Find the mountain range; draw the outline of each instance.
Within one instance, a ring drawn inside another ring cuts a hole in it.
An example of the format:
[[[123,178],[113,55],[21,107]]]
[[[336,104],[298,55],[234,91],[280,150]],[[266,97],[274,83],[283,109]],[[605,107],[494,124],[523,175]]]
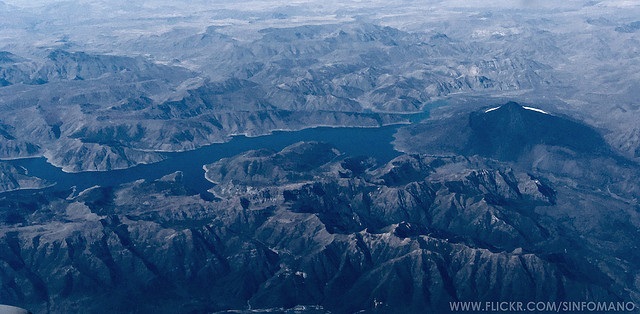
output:
[[[0,303],[24,308],[36,313],[176,313],[402,313],[449,312],[451,301],[614,302],[640,305],[639,204],[640,113],[639,6],[631,1],[438,1],[249,1],[110,1],[0,0]]]
[[[527,127],[531,132],[521,141],[504,140],[492,149],[476,152],[473,145],[460,145],[465,151],[436,155],[428,151],[402,155],[383,165],[365,156],[347,156],[325,142],[301,142],[279,151],[251,151],[205,166],[207,179],[214,183],[212,201],[187,191],[180,171],[154,181],[141,180],[114,187],[95,187],[67,197],[49,192],[34,192],[32,197],[4,196],[2,207],[19,209],[4,218],[1,241],[3,269],[1,297],[36,311],[143,311],[169,312],[178,307],[188,312],[246,311],[260,309],[265,312],[296,307],[300,312],[415,311],[448,311],[448,301],[535,300],[555,301],[580,299],[622,301],[636,300],[638,288],[632,274],[638,271],[635,239],[639,236],[637,206],[632,205],[639,189],[632,179],[601,183],[596,175],[565,173],[565,168],[524,167],[523,160],[538,153],[546,144],[548,163],[567,164],[566,155],[578,154],[577,163],[603,163],[622,175],[636,176],[639,166],[621,161],[593,129],[570,119],[511,103],[467,114],[467,137],[474,138],[476,133],[501,134],[493,129],[478,128],[478,123],[504,122],[503,128]],[[568,141],[572,130],[580,130],[584,141]],[[542,121],[556,130],[529,128]],[[418,143],[419,133],[410,140]]]

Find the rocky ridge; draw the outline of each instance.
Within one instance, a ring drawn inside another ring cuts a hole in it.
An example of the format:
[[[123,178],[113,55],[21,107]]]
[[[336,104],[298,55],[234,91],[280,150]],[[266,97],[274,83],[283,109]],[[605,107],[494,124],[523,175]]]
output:
[[[167,311],[178,307],[192,312],[307,307],[311,311],[345,312],[402,310],[412,312],[426,310],[447,311],[449,301],[528,300],[637,300],[634,278],[638,257],[631,248],[637,235],[638,214],[623,201],[532,173],[524,172],[502,162],[479,157],[403,155],[382,166],[367,157],[345,156],[326,143],[299,143],[278,152],[264,150],[250,152],[206,166],[208,179],[215,182],[215,200],[206,200],[185,190],[180,172],[152,182],[142,180],[115,187],[96,187],[65,198],[41,192],[26,200],[4,196],[1,206],[31,208],[20,213],[22,220],[4,220],[0,238],[2,270],[1,298],[37,312],[83,311],[88,312]],[[607,204],[606,209],[582,203],[588,198],[593,204]],[[616,245],[602,242],[614,236]],[[614,223],[617,231],[607,228]]]
[[[0,134],[11,136],[0,143],[0,158],[46,156],[49,162],[70,172],[120,169],[161,160],[158,152],[191,150],[205,145],[226,141],[234,134],[263,135],[275,130],[295,130],[316,126],[353,126],[368,127],[409,122],[407,114],[428,111],[431,102],[456,93],[479,93],[527,90],[552,84],[555,80],[543,63],[518,55],[501,57],[487,56],[465,43],[440,35],[414,34],[390,27],[359,22],[337,24],[261,29],[257,39],[247,42],[224,35],[214,26],[201,33],[168,32],[160,36],[144,37],[123,45],[134,52],[122,54],[76,51],[64,45],[45,49],[24,57],[10,51],[0,52],[0,111],[4,113],[0,123]],[[458,61],[450,63],[453,55]]]

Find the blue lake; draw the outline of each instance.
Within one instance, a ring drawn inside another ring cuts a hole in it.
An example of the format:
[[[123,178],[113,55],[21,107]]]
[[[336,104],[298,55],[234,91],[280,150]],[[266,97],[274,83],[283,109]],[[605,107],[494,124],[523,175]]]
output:
[[[177,171],[183,171],[186,187],[197,193],[203,193],[214,185],[205,179],[202,166],[224,158],[233,156],[249,150],[266,148],[278,151],[287,146],[300,141],[313,141],[326,142],[333,145],[343,153],[354,156],[364,155],[376,158],[382,164],[401,154],[394,150],[392,145],[393,135],[400,125],[375,128],[333,128],[323,127],[294,131],[277,131],[270,135],[255,137],[236,136],[229,142],[218,144],[214,144],[190,151],[175,153],[164,153],[166,159],[157,163],[132,167],[127,169],[104,172],[94,172],[66,173],[46,162],[45,158],[33,158],[7,161],[13,165],[24,167],[30,175],[38,177],[57,184],[52,189],[59,190],[66,190],[75,186],[79,191],[96,185],[105,186],[112,186],[140,179],[153,180]]]

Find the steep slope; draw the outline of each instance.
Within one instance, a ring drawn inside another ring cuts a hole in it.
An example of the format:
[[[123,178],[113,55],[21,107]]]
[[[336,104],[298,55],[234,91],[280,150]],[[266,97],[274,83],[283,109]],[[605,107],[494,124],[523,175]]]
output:
[[[516,160],[537,145],[542,145],[562,147],[573,151],[581,155],[588,155],[593,157],[610,153],[609,149],[603,138],[594,130],[586,125],[564,118],[551,115],[541,110],[530,107],[523,107],[512,101],[495,109],[489,109],[479,113],[472,113],[469,117],[469,126],[472,133],[461,153],[465,155],[477,154],[502,160]]]
[[[638,186],[628,182],[635,182],[640,173],[637,163],[623,157],[610,147],[597,130],[585,124],[567,117],[554,115],[533,107],[523,106],[512,102],[503,105],[469,113],[463,113],[440,119],[435,119],[401,128],[395,136],[394,144],[397,149],[409,153],[423,153],[435,155],[447,155],[480,156],[510,163],[515,167],[524,171],[541,173],[569,186],[587,186],[591,189],[603,190],[615,197],[619,197],[633,202],[640,194]]]
[[[51,185],[52,183],[46,181],[29,175],[24,169],[19,169],[8,164],[0,161],[0,193],[5,192],[24,189],[40,189]]]
[[[157,152],[191,150],[209,144],[226,141],[234,134],[263,135],[275,130],[294,130],[315,126],[362,126],[371,127],[404,122],[407,118],[397,114],[374,113],[366,110],[348,95],[329,95],[327,99],[306,103],[296,99],[306,93],[301,90],[289,90],[287,98],[273,97],[275,80],[260,81],[227,76],[214,81],[182,67],[161,64],[147,58],[94,54],[53,49],[42,59],[31,60],[6,52],[0,64],[0,79],[4,87],[0,88],[0,110],[5,113],[0,122],[0,133],[8,140],[0,142],[0,158],[46,156],[49,162],[68,171],[102,171],[125,168],[161,160]],[[281,71],[287,69],[287,64],[278,64]],[[244,59],[228,61],[242,63]]]
[[[514,102],[509,102],[500,106],[440,120],[435,120],[407,127],[398,134],[396,144],[401,150],[409,152],[442,153],[453,153],[467,156],[478,155],[505,161],[516,161],[527,156],[538,146],[558,147],[572,152],[581,156],[590,158],[614,154],[600,134],[592,128],[584,124],[565,117],[553,115],[537,108],[522,106]]]

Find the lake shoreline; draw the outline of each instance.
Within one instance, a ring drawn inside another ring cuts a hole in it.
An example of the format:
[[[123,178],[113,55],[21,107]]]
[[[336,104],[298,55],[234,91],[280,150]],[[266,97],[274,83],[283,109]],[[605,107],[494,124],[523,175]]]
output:
[[[380,162],[386,162],[401,154],[392,147],[393,136],[398,129],[406,123],[388,125],[377,127],[333,127],[319,126],[302,129],[298,131],[283,131],[275,130],[266,135],[251,137],[244,135],[235,135],[228,142],[211,144],[192,150],[181,152],[171,152],[163,153],[164,159],[158,162],[138,165],[128,168],[105,171],[68,172],[49,163],[46,157],[34,157],[4,161],[14,166],[24,168],[31,176],[55,183],[43,189],[32,189],[35,191],[49,189],[60,191],[75,188],[79,191],[98,185],[103,187],[114,186],[142,179],[150,181],[158,179],[165,175],[179,171],[183,173],[186,187],[197,193],[205,193],[214,185],[205,178],[204,166],[218,160],[256,149],[266,149],[279,150],[294,143],[308,141],[316,141],[330,143],[343,153],[351,155],[363,155],[376,158]]]

